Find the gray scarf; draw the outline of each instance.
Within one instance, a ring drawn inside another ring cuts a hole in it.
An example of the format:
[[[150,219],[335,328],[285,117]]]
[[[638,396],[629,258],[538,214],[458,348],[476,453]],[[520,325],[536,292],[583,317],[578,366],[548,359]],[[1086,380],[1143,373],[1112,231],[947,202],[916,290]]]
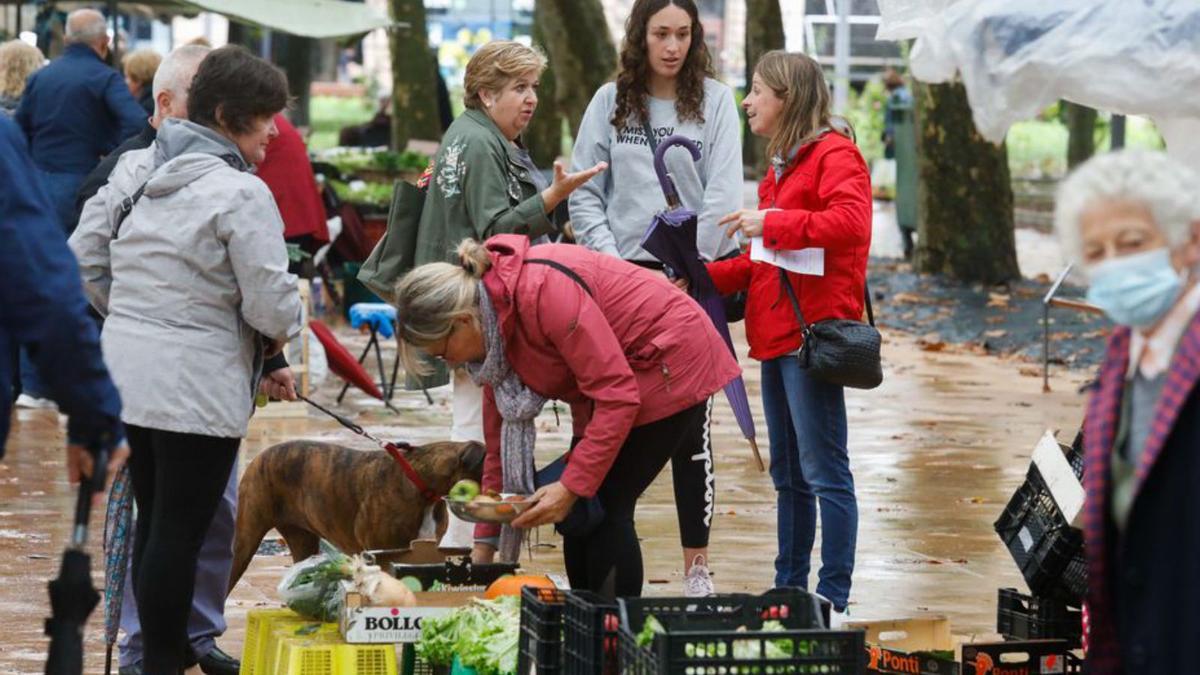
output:
[[[528,389],[508,364],[504,351],[504,344],[495,310],[482,282],[478,286],[480,315],[487,353],[482,364],[465,364],[475,384],[492,386],[498,412],[502,419],[501,434],[502,488],[504,492],[528,495],[535,491],[534,468],[534,448],[536,437],[535,419],[543,407],[547,399]],[[510,526],[503,526],[499,548],[502,561],[517,561],[523,535]]]

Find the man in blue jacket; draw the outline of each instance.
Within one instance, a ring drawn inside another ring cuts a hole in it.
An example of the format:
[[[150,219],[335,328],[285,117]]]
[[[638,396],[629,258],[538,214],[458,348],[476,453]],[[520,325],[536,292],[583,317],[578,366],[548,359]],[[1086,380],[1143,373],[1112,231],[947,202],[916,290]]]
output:
[[[5,283],[0,283],[0,458],[3,454],[9,426],[17,347],[26,347],[50,394],[69,417],[67,464],[72,483],[91,473],[93,451],[114,449],[122,440],[119,395],[103,363],[96,324],[88,317],[77,264],[56,222],[51,205],[36,180],[24,139],[14,122],[0,116],[0,215],[0,268],[6,271]],[[126,446],[112,452],[108,476],[112,476],[130,453]]]
[[[50,199],[64,232],[68,234],[75,228],[74,197],[85,176],[110,152],[126,139],[138,133],[148,123],[145,112],[132,96],[120,73],[105,64],[109,43],[104,16],[94,10],[82,9],[71,13],[66,22],[66,48],[62,56],[29,78],[15,117],[27,137],[40,183]]]

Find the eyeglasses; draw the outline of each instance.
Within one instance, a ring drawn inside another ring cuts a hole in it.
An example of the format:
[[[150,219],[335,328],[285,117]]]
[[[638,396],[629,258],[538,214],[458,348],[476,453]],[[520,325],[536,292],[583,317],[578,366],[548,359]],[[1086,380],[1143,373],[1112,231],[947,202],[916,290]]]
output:
[[[432,350],[428,350],[429,357],[443,361],[446,361],[446,353],[448,349],[449,343],[453,335],[459,324],[459,322],[455,321],[443,341],[440,349],[436,351]]]

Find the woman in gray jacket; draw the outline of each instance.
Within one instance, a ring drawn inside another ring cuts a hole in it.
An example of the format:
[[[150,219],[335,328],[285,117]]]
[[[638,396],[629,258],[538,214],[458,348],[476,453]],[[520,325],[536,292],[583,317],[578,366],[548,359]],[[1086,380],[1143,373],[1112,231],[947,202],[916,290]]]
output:
[[[249,170],[263,159],[268,142],[277,134],[272,118],[285,107],[289,96],[283,72],[237,46],[214,50],[201,64],[189,91],[188,120],[165,120],[153,146],[123,155],[108,183],[87,203],[71,244],[80,262],[89,299],[107,317],[101,339],[105,357],[126,407],[122,416],[132,454],[129,462],[139,514],[133,554],[133,585],[144,632],[144,673],[176,673],[196,663],[188,648],[186,625],[191,603],[196,556],[225,487],[252,410],[263,359],[276,353],[300,330],[301,308],[294,277],[288,273],[282,221],[268,187]]]

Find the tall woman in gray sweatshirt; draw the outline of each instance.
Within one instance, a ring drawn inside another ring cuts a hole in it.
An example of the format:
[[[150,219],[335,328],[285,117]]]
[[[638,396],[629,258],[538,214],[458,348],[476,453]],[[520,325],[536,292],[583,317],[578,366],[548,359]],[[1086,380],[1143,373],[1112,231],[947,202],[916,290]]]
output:
[[[662,269],[656,259],[640,247],[641,239],[654,214],[666,206],[654,172],[652,147],[670,135],[681,134],[697,142],[703,155],[696,164],[685,150],[668,153],[665,161],[676,182],[683,204],[699,213],[698,248],[705,260],[715,260],[736,251],[736,244],[722,236],[718,218],[742,207],[743,179],[739,117],[731,89],[711,77],[712,65],[694,0],[637,0],[627,21],[617,81],[602,86],[593,97],[582,120],[573,151],[572,170],[608,161],[610,169],[573,192],[568,205],[578,243],[643,266]],[[697,442],[672,459],[672,472],[685,564],[685,595],[707,595],[714,592],[707,563],[708,537],[715,505],[714,467],[709,429],[712,402],[701,429],[689,430]],[[645,129],[648,124],[655,141],[648,141]]]

